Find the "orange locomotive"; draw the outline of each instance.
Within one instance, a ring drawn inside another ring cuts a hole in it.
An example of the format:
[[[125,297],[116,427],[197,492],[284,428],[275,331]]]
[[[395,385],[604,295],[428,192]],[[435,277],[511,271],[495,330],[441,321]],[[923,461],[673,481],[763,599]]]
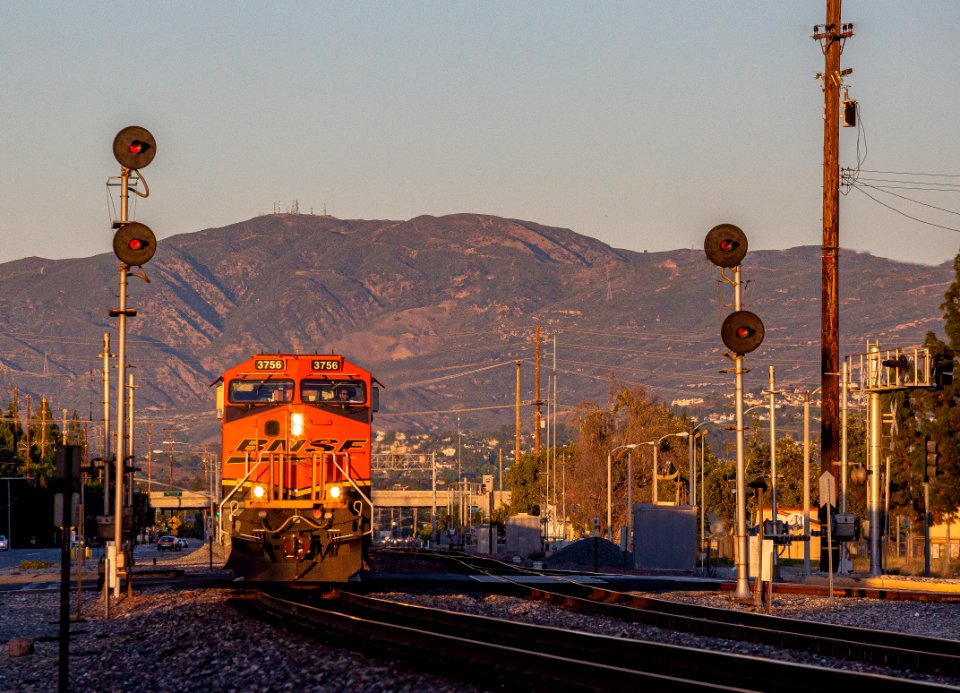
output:
[[[337,355],[260,354],[226,371],[218,391],[218,413],[222,422],[222,492],[220,529],[228,551],[227,567],[251,581],[343,582],[352,579],[364,568],[372,535],[371,466],[371,420],[378,407],[379,389],[370,373]]]

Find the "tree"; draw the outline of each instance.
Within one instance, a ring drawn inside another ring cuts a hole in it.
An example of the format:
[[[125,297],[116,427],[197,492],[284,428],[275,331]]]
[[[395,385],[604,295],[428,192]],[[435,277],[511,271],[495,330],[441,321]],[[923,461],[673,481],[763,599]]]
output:
[[[541,473],[540,462],[532,452],[521,455],[520,460],[505,473],[505,482],[511,493],[510,514],[527,513],[533,515],[540,515],[540,477]]]
[[[15,405],[11,402],[4,411],[0,420],[0,464],[4,471],[4,475],[12,475],[20,472],[17,468],[18,450],[23,434],[23,430],[16,415]]]

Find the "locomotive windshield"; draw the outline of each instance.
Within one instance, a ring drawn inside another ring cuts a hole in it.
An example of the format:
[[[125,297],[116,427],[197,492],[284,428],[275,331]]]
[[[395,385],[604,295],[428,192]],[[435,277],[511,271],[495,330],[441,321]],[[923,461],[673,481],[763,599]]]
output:
[[[363,381],[339,381],[306,379],[301,382],[301,400],[306,403],[323,403],[336,404],[340,403],[353,404],[363,404],[366,400],[366,389]]]
[[[238,404],[275,403],[288,403],[293,401],[294,381],[290,379],[238,379],[230,382],[229,387],[228,402]]]

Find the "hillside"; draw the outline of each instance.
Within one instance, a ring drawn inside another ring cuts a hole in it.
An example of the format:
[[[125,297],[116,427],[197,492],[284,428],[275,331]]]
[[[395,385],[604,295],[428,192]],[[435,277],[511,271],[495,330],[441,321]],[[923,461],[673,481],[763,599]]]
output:
[[[131,277],[128,301],[140,314],[131,321],[128,355],[137,382],[137,412],[160,427],[175,426],[178,439],[211,442],[216,434],[211,384],[225,368],[257,351],[340,351],[372,370],[386,386],[379,429],[453,429],[458,408],[464,426],[492,431],[513,422],[515,359],[522,359],[523,399],[533,400],[533,325],[542,325],[542,396],[546,397],[555,337],[560,402],[564,408],[605,396],[613,371],[622,382],[643,384],[666,402],[724,394],[731,388],[718,328],[728,311],[718,296],[718,272],[698,249],[644,254],[615,249],[570,230],[477,214],[384,221],[341,220],[325,216],[279,214],[164,239],[153,261],[145,267],[150,283]],[[98,419],[102,410],[101,334],[116,331],[107,309],[116,306],[116,263],[111,253],[90,258],[57,261],[29,258],[0,266],[0,390],[4,404],[13,390],[50,398],[57,413],[63,406]],[[783,388],[819,386],[820,250],[812,246],[750,253],[744,264],[747,306],[763,318],[768,334],[762,347],[749,357],[748,389],[765,388],[768,365],[775,365]],[[953,276],[951,265],[910,265],[851,251],[841,255],[841,354],[863,352],[868,339],[885,348],[918,344],[929,329],[942,333],[939,305]],[[722,284],[722,301],[731,302],[729,286]]]

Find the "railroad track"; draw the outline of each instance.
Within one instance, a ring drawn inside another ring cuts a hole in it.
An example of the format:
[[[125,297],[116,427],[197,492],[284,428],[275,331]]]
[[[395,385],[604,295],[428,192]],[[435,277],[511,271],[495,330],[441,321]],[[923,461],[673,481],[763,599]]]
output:
[[[519,582],[500,573],[499,580],[508,583],[512,595],[546,602],[561,608],[697,635],[769,646],[932,675],[960,678],[960,643],[950,640],[786,618],[756,613],[662,600],[585,585],[569,578],[547,589]],[[475,561],[469,556],[456,559],[478,569],[491,563],[490,559]],[[499,571],[508,564],[493,561],[493,567]]]
[[[574,631],[391,602],[333,589],[321,599],[306,591],[276,595],[261,593],[245,604],[259,614],[308,631],[341,646],[345,644],[381,654],[392,651],[409,661],[411,654],[444,673],[490,686],[493,682],[516,688],[518,679],[542,689],[548,680],[569,690],[639,690],[639,685],[658,690],[765,690],[804,691],[835,686],[853,686],[874,691],[936,690],[939,685],[857,672]]]

